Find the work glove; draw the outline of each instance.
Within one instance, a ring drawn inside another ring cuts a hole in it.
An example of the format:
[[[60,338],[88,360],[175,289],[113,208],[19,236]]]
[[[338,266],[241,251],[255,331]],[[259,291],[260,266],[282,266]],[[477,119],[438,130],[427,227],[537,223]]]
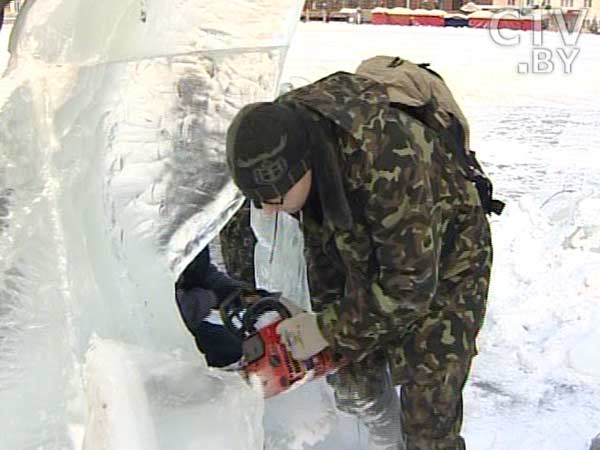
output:
[[[197,287],[188,290],[180,289],[176,289],[176,299],[181,315],[186,326],[192,333],[201,323],[205,319],[210,315],[212,309],[216,308],[218,303],[216,295],[212,291]]]
[[[283,342],[291,353],[295,360],[306,360],[325,349],[329,345],[321,333],[317,321],[317,314],[309,312],[302,312],[284,320],[277,326],[277,331],[281,337]]]
[[[264,299],[272,299],[282,304],[287,309],[291,317],[305,311],[303,309],[296,305],[293,301],[282,296],[280,292],[272,292],[262,289],[256,289],[252,288],[252,289],[241,290],[239,295],[246,301],[246,303],[252,304]]]
[[[287,309],[292,317],[298,315],[298,314],[306,312],[291,300],[284,297],[280,297],[279,300]]]
[[[197,347],[205,356],[208,365],[212,367],[226,367],[240,360],[242,356],[242,340],[238,337],[231,333],[223,326],[204,321],[194,331],[194,335]]]

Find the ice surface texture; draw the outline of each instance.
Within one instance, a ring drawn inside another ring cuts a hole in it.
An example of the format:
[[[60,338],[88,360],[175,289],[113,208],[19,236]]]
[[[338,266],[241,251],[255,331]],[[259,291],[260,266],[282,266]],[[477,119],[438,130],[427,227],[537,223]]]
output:
[[[86,359],[85,378],[88,413],[83,446],[83,450],[174,450],[211,449],[262,450],[264,437],[262,429],[263,403],[256,392],[251,390],[238,374],[216,370],[211,371],[197,364],[175,358],[171,355],[148,351],[137,346],[129,346],[115,341],[94,339]]]
[[[72,448],[75,433],[69,433],[67,423],[84,423],[82,364],[92,335],[140,346],[146,351],[167,351],[192,345],[180,323],[173,300],[173,281],[196,253],[216,234],[238,205],[241,198],[228,177],[224,157],[224,134],[230,119],[243,104],[274,97],[283,61],[302,3],[296,0],[202,1],[183,0],[28,0],[11,35],[9,69],[0,83],[0,402],[11,407],[0,409],[3,450]]]

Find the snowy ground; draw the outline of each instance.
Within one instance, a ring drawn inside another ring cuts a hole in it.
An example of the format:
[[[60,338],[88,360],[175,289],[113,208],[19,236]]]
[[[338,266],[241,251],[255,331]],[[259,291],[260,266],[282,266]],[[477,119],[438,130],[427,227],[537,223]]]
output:
[[[488,318],[480,340],[480,350],[466,394],[465,434],[471,450],[587,450],[590,439],[600,432],[600,332],[596,325],[600,319],[600,164],[595,154],[600,145],[600,83],[596,80],[600,70],[600,36],[583,35],[578,42],[579,52],[570,75],[561,74],[558,62],[553,74],[517,74],[517,64],[530,59],[531,45],[528,34],[520,33],[522,44],[516,47],[498,47],[485,30],[425,28],[313,23],[300,25],[287,61],[282,79],[298,86],[337,70],[353,70],[361,59],[377,54],[394,54],[419,62],[428,62],[446,78],[471,121],[472,145],[493,178],[498,196],[509,203],[503,217],[494,219],[495,263]],[[267,402],[267,432],[276,428],[278,421],[291,414],[306,430],[294,443],[266,435],[267,448],[274,450],[300,449],[302,442],[319,441],[318,425],[311,423],[312,405],[302,402],[303,396],[296,395],[295,411],[286,410],[290,404],[278,399]],[[554,50],[563,46],[558,35],[547,33],[543,45]],[[354,442],[337,443],[328,449],[363,450]],[[5,49],[10,28],[0,30],[0,48]],[[324,412],[318,418],[328,426],[333,423]],[[6,56],[0,49],[0,71],[5,63]],[[356,430],[347,428],[342,435],[353,436]]]

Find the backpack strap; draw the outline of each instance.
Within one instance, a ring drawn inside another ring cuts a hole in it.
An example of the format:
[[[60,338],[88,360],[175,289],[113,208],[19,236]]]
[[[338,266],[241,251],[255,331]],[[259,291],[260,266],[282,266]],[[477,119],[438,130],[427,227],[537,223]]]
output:
[[[477,189],[484,209],[487,214],[492,214],[501,215],[505,207],[505,203],[497,199],[493,198],[493,185],[490,179],[485,175],[481,166],[477,160],[475,152],[470,150],[467,157],[470,163],[469,165],[473,170],[473,175],[470,179],[474,182]]]
[[[500,216],[505,206],[504,202],[493,198],[493,184],[482,168],[476,157],[476,152],[469,150],[467,151],[464,146],[465,142],[464,132],[460,123],[454,116],[451,121],[451,125],[446,129],[439,131],[440,137],[456,156],[459,163],[463,168],[466,178],[474,183],[479,195],[482,206],[486,214],[490,215],[493,213]]]
[[[380,55],[363,61],[356,70],[357,74],[377,82],[385,88],[390,107],[399,109],[433,129],[455,155],[465,177],[474,183],[479,193],[482,205],[487,214],[500,214],[504,207],[504,203],[493,198],[493,186],[477,160],[474,153],[469,150],[469,126],[467,120],[442,77],[425,63],[415,64],[399,57],[384,56]]]

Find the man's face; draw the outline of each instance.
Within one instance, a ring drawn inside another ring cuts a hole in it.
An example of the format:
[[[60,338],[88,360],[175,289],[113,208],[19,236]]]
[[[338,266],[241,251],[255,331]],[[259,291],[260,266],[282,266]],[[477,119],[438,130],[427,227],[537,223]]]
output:
[[[270,215],[276,212],[282,211],[291,214],[295,213],[302,209],[309,195],[312,181],[312,177],[311,170],[308,170],[304,176],[281,198],[281,197],[270,199],[262,203],[262,208],[265,213]]]

